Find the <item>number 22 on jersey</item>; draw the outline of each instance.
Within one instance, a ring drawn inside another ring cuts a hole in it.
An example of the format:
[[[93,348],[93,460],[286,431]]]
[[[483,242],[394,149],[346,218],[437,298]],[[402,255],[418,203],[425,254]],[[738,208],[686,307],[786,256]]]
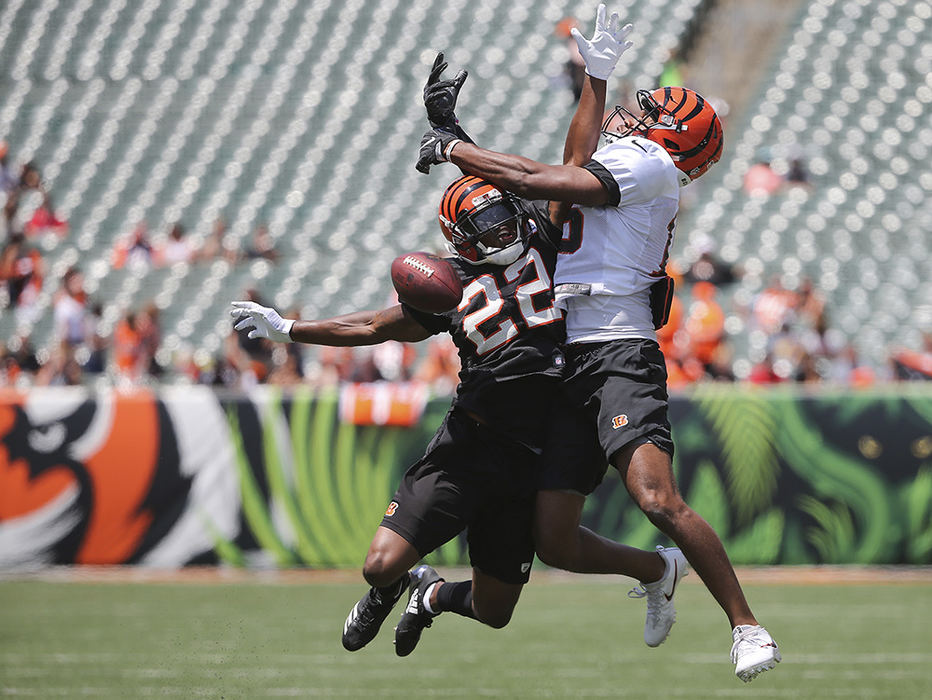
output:
[[[496,349],[514,339],[520,332],[516,323],[503,310],[505,302],[494,276],[487,274],[475,279],[465,287],[459,309],[464,311],[478,294],[482,294],[486,302],[482,306],[464,317],[462,323],[467,338],[476,345],[476,354],[483,355]],[[516,287],[514,295],[525,326],[531,328],[558,321],[561,313],[554,307],[552,301],[543,309],[534,309],[533,296],[550,290],[551,280],[538,251],[531,246],[525,256],[506,268],[503,274],[506,282],[510,283],[518,280],[529,266],[534,265],[534,277]],[[484,333],[478,328],[481,324],[497,318],[498,322],[490,333]]]

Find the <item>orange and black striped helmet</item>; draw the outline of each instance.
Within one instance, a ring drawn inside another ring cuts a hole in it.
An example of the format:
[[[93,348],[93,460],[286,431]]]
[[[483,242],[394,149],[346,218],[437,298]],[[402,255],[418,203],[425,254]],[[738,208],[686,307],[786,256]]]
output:
[[[529,232],[526,213],[515,196],[478,177],[466,175],[452,182],[444,193],[439,208],[439,222],[450,252],[473,264],[491,263],[501,265],[509,264],[517,260],[523,251]]]
[[[691,89],[680,87],[662,87],[652,91],[640,90],[637,94],[638,103],[643,111],[641,117],[636,117],[623,107],[617,105],[603,124],[603,134],[610,138],[617,138],[637,133],[661,145],[671,156],[677,168],[684,173],[683,184],[698,178],[720,159],[724,143],[724,137],[721,123],[712,105],[700,95]]]

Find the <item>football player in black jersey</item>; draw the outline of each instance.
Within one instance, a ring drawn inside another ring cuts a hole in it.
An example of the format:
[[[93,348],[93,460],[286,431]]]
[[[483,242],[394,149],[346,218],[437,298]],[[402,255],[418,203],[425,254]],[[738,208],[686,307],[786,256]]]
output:
[[[522,587],[527,582],[534,553],[532,526],[537,485],[536,466],[561,380],[563,319],[553,304],[551,279],[562,231],[551,224],[545,211],[471,176],[460,177],[447,188],[440,205],[440,223],[465,290],[459,306],[444,314],[428,314],[402,303],[380,311],[364,311],[324,320],[285,320],[273,309],[250,302],[234,302],[232,314],[238,321],[236,330],[249,330],[249,337],[336,346],[360,346],[391,340],[414,342],[449,331],[458,349],[461,363],[460,380],[451,408],[423,457],[408,470],[388,507],[367,554],[362,574],[372,587],[347,616],[343,637],[344,647],[353,652],[372,640],[396,601],[410,588],[410,602],[396,630],[396,653],[407,656],[435,615],[447,609],[499,628],[508,623]],[[408,572],[422,557],[466,530],[474,579],[447,584],[428,565]],[[625,547],[630,572],[663,569],[657,554]]]

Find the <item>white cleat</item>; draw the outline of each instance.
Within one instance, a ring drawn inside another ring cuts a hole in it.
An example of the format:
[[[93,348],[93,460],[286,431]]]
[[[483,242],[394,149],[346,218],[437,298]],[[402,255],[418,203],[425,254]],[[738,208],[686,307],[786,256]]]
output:
[[[731,650],[731,659],[735,664],[735,675],[744,682],[749,682],[761,673],[773,669],[782,659],[777,645],[765,628],[761,626],[747,625],[739,625],[733,629],[734,643]]]
[[[688,572],[688,562],[679,549],[674,547],[666,548],[658,546],[657,551],[667,564],[664,574],[657,582],[647,583],[641,582],[639,587],[632,589],[628,595],[633,598],[647,598],[647,611],[644,632],[644,641],[650,647],[657,647],[666,639],[676,619],[676,614],[673,598],[679,582]]]

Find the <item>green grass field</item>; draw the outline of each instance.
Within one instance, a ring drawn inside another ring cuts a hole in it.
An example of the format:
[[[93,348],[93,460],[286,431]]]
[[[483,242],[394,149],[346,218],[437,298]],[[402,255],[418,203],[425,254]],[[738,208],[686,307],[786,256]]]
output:
[[[690,576],[678,595],[679,619],[668,641],[658,649],[648,649],[641,640],[643,602],[626,598],[627,583],[577,577],[555,582],[533,582],[526,588],[511,626],[497,631],[449,614],[438,619],[409,658],[395,658],[391,641],[394,615],[374,642],[356,654],[345,653],[339,641],[344,615],[364,590],[363,584],[163,583],[63,583],[29,580],[0,582],[0,696],[48,698],[318,698],[804,698],[932,698],[932,586],[925,582],[894,585],[746,585],[748,597],[783,649],[784,663],[747,686],[735,678],[728,657],[731,642],[727,623],[707,592]]]

